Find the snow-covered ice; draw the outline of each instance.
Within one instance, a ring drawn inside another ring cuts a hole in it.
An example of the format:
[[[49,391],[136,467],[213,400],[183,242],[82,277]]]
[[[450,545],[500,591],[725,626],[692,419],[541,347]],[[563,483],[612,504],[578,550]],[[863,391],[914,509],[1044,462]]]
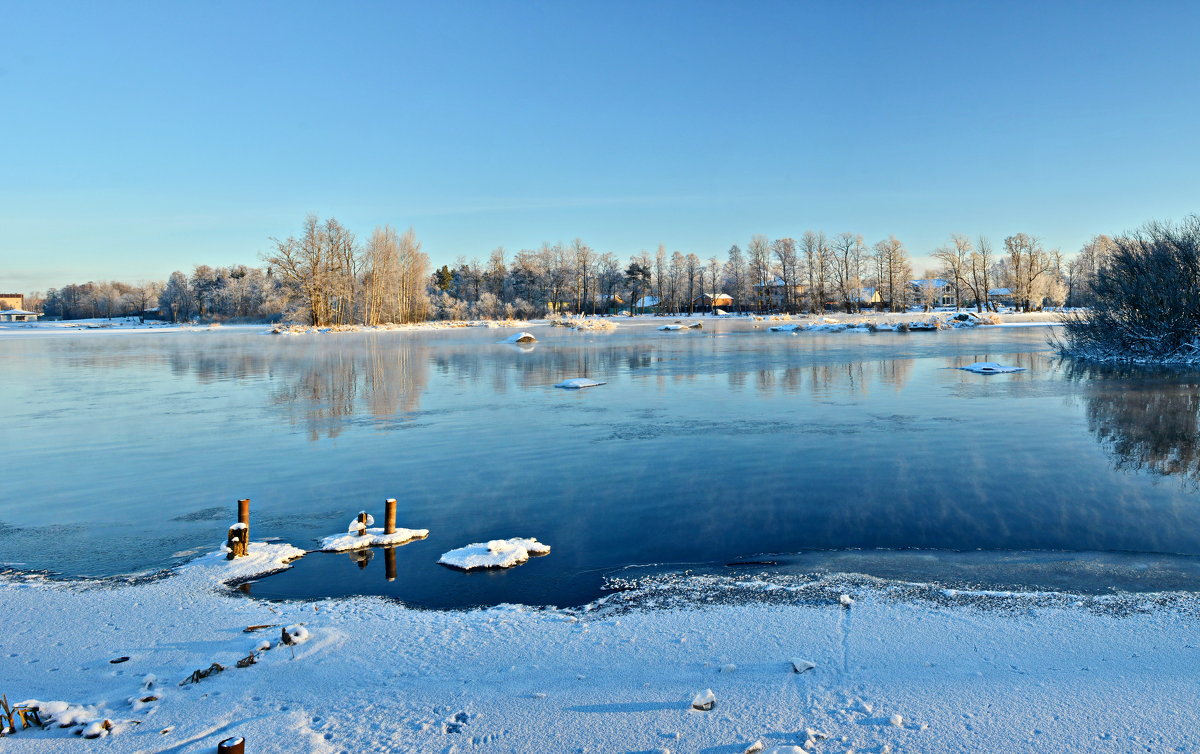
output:
[[[508,568],[525,562],[532,556],[547,555],[551,548],[534,538],[513,538],[508,540],[497,539],[482,543],[475,543],[447,552],[440,557],[439,563],[464,570],[483,568]]]
[[[71,732],[108,718],[114,729],[90,745],[109,752],[160,751],[211,753],[219,740],[241,735],[255,752],[422,751],[648,751],[747,751],[754,743],[822,752],[883,751],[949,754],[972,751],[1052,751],[1067,754],[1200,750],[1200,707],[1194,704],[1200,653],[1192,649],[1200,623],[1200,599],[1193,595],[1101,596],[990,595],[930,588],[907,597],[893,585],[856,586],[853,616],[839,607],[837,596],[852,591],[832,582],[823,601],[811,598],[793,582],[751,584],[692,576],[681,582],[717,602],[667,603],[655,592],[635,589],[575,611],[510,606],[462,612],[423,611],[375,598],[273,603],[235,595],[221,583],[259,568],[282,568],[284,551],[253,542],[250,557],[228,562],[219,552],[158,579],[103,585],[0,577],[0,675],[9,699],[53,699],[78,710],[73,728],[18,731],[1,746],[18,754],[83,749]],[[234,665],[262,641],[242,629],[259,624],[305,628],[305,643],[266,651],[248,668]],[[796,674],[780,657],[799,643],[823,672]],[[712,713],[690,711],[696,692],[709,688],[720,701]],[[180,687],[179,681],[216,661],[228,669]],[[161,698],[135,711],[130,700],[161,693]],[[121,653],[132,657],[118,666],[107,661]],[[734,593],[762,600],[725,600]],[[162,679],[145,691],[148,675]]]
[[[357,520],[352,520],[348,532],[323,538],[320,549],[325,552],[342,552],[371,547],[400,545],[428,537],[429,530],[398,527],[394,533],[386,534],[384,528],[363,528],[360,536]],[[368,515],[368,525],[375,521]]]
[[[580,389],[598,386],[607,384],[606,382],[598,381],[586,378],[571,378],[556,384],[554,387],[568,389]]]
[[[992,362],[977,362],[966,366],[960,367],[963,370],[981,374],[989,374],[1010,373],[1024,371],[1026,369],[1021,367],[1007,366]]]

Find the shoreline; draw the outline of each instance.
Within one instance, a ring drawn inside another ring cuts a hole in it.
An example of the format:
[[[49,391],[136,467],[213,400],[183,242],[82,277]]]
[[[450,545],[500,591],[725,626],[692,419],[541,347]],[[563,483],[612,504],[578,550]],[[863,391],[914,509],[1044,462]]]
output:
[[[5,615],[0,621],[0,671],[10,703],[32,698],[92,705],[91,715],[112,720],[118,732],[88,744],[104,751],[211,751],[218,740],[240,734],[255,751],[743,751],[754,742],[826,752],[949,752],[1027,748],[1068,752],[1125,751],[1145,745],[1196,749],[1200,715],[1192,703],[1200,656],[1191,639],[1200,623],[1200,595],[1170,593],[1089,596],[956,590],[836,576],[813,581],[765,579],[750,571],[727,577],[690,576],[646,579],[588,606],[568,610],[507,605],[468,611],[427,611],[370,596],[284,604],[237,597],[224,583],[277,567],[290,546],[254,544],[249,561],[225,561],[218,551],[176,569],[168,577],[120,586],[0,579]],[[275,645],[248,668],[234,668],[235,661],[288,624],[303,624],[311,638],[291,650]],[[70,729],[25,730],[3,740],[6,751],[58,751]],[[692,711],[688,701],[705,688],[715,691],[718,706],[710,712]],[[229,669],[195,684],[178,685],[189,673],[217,662]],[[159,699],[134,709],[150,674]],[[813,670],[795,673],[793,658],[816,663]],[[277,624],[272,631],[244,633],[245,626]]]

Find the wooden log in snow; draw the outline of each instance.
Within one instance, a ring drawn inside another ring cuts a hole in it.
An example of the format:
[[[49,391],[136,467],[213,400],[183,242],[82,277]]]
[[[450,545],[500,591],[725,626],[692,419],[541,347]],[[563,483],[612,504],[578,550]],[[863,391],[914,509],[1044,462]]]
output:
[[[396,499],[387,499],[385,502],[385,534],[392,534],[396,532],[396,511],[397,503]]]

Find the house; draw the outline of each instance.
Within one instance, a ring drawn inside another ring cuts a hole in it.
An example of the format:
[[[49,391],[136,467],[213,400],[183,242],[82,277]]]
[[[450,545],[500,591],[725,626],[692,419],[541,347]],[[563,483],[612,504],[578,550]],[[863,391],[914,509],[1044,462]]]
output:
[[[715,308],[729,308],[733,306],[733,298],[727,294],[721,293],[704,293],[695,298],[692,303],[693,309],[701,311],[711,311]]]
[[[759,310],[772,309],[780,309],[790,306],[794,308],[798,307],[803,298],[806,289],[804,285],[793,283],[789,284],[781,278],[777,276],[768,281],[753,284],[755,304]]]
[[[1013,294],[1010,288],[1004,287],[999,288],[990,288],[988,291],[988,301],[990,305],[1010,307],[1015,305],[1013,299]]]
[[[25,306],[24,295],[17,293],[0,293],[0,310],[23,310]]]
[[[641,297],[635,302],[634,307],[635,313],[644,313],[648,311],[656,311],[660,303],[659,297],[647,295]]]
[[[0,322],[29,322],[36,321],[40,314],[20,309],[5,309],[0,311]]]
[[[955,307],[958,303],[954,294],[950,281],[939,278],[910,280],[910,285],[913,289],[913,295],[916,301],[936,307]]]

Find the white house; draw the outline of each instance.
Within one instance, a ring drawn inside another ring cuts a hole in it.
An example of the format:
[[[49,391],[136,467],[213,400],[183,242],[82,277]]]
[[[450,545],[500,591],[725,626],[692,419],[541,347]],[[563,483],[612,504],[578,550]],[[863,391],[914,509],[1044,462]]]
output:
[[[0,322],[29,322],[36,321],[40,314],[20,309],[5,309],[0,311]]]

